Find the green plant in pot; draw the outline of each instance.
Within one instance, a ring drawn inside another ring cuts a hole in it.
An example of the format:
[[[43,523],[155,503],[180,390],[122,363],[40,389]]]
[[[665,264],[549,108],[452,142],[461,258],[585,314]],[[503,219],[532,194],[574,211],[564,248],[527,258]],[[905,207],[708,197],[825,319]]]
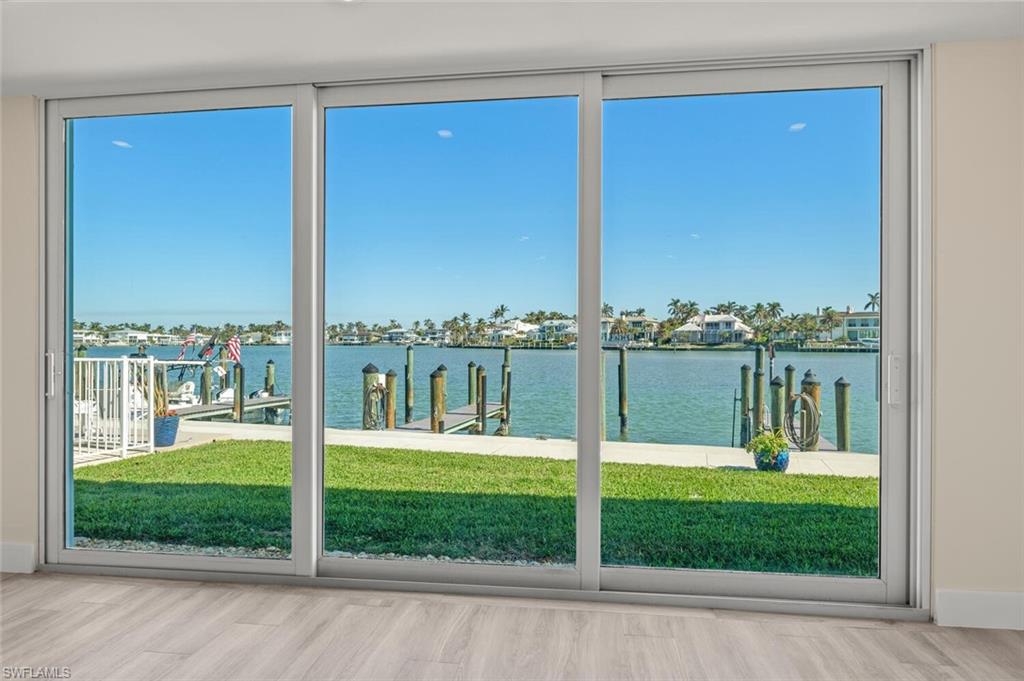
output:
[[[754,455],[755,464],[758,470],[783,472],[787,470],[790,461],[788,440],[781,430],[772,431],[767,430],[760,433],[749,441],[746,446],[746,451]]]
[[[154,384],[154,446],[159,447],[168,447],[175,444],[180,418],[174,410],[169,409],[166,387],[159,377]]]

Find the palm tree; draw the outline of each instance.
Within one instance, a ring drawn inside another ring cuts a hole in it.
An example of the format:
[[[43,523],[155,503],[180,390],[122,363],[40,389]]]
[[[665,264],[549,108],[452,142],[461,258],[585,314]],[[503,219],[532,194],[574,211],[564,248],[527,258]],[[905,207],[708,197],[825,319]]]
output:
[[[429,319],[425,319],[423,323],[426,329],[431,330],[432,330],[436,329],[436,325],[434,321],[433,320],[428,318]]]
[[[602,304],[602,309],[601,313],[603,317],[610,317],[614,316],[614,307],[606,302]]]
[[[729,301],[727,302],[718,304],[711,309],[714,314],[733,314],[737,309],[737,303],[734,301]]]
[[[842,319],[840,313],[828,306],[822,309],[820,320],[821,330],[826,332],[830,341],[833,330],[842,324]]]
[[[614,319],[611,328],[612,335],[618,336],[622,336],[626,334],[629,328],[627,323],[624,318],[620,316]]]
[[[680,298],[672,298],[668,304],[667,307],[670,317],[677,319],[681,317],[681,309],[683,304]]]
[[[506,316],[509,312],[509,308],[505,305],[501,304],[492,311],[491,315],[491,319],[496,322],[501,321],[505,321]]]
[[[878,311],[880,307],[880,291],[875,293],[868,293],[868,301],[864,308],[864,310]]]
[[[766,310],[769,318],[774,320],[778,320],[782,318],[783,309],[780,303],[776,302],[769,302],[766,306]]]

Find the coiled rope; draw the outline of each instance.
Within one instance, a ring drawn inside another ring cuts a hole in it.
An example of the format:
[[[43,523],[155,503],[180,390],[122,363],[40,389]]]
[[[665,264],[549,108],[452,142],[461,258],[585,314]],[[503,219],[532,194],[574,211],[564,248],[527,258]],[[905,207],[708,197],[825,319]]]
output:
[[[786,434],[790,441],[797,445],[801,451],[805,451],[817,442],[819,433],[820,415],[813,399],[807,394],[800,392],[792,395],[788,402],[784,423]],[[801,413],[803,417],[803,425],[806,429],[807,433],[801,433],[795,422],[795,406],[798,400],[801,404]]]

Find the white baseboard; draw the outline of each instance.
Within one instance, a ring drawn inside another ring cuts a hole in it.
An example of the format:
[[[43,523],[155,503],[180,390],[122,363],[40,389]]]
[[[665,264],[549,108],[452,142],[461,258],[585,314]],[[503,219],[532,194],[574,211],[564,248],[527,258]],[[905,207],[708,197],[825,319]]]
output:
[[[36,545],[10,542],[1,542],[0,547],[0,572],[21,573],[30,573],[36,570]]]
[[[936,623],[943,626],[949,626],[1024,630],[1024,592],[1007,592],[935,590],[934,617]]]

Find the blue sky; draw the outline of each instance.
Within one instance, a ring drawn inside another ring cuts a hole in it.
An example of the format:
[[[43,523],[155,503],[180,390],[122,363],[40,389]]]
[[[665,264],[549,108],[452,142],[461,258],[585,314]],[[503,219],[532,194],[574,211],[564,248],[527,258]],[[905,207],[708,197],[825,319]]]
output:
[[[694,299],[706,307],[729,299],[744,303],[777,300],[789,311],[807,311],[823,305],[863,307],[868,292],[879,289],[879,92],[866,89],[607,102],[604,114],[604,298],[617,308],[642,306],[661,316],[669,298]],[[575,98],[330,109],[326,123],[326,304],[328,321],[444,320],[465,311],[477,318],[503,302],[516,314],[539,308],[575,312],[577,127]],[[78,120],[75,124],[74,263],[75,319],[107,322],[206,323],[290,320],[290,112],[284,108]]]

